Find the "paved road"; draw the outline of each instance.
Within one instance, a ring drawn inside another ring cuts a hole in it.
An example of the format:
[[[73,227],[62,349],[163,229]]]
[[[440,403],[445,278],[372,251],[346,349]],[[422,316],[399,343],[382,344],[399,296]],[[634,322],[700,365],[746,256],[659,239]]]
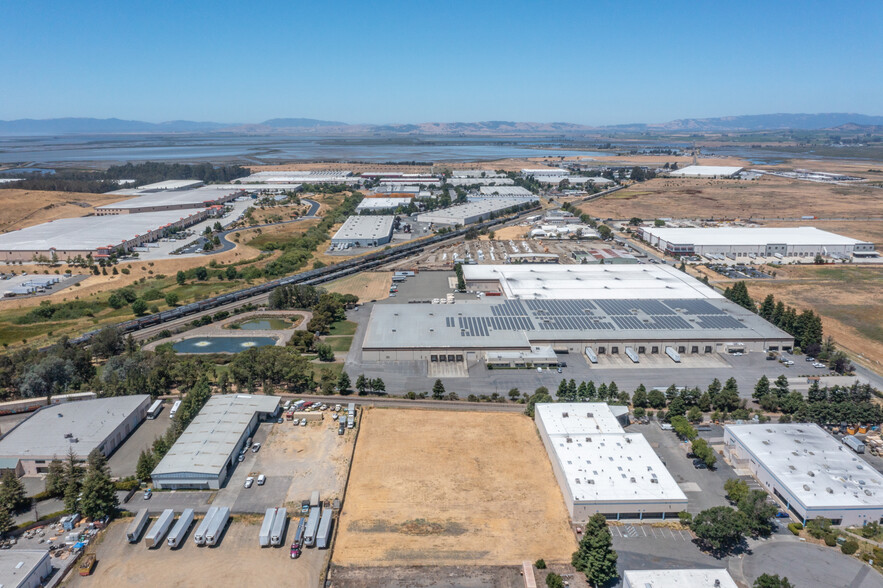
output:
[[[303,197],[302,201],[309,204],[310,208],[305,215],[293,220],[242,227],[225,230],[218,234],[221,244],[220,248],[213,249],[209,254],[214,254],[224,252],[234,248],[237,244],[227,239],[228,234],[248,229],[263,228],[276,226],[295,223],[307,220],[315,219],[320,217],[315,216],[320,206],[320,203]]]
[[[485,411],[494,412],[524,412],[525,405],[510,402],[502,403],[458,401],[410,400],[397,397],[383,397],[349,395],[351,396],[298,395],[282,393],[278,395],[284,398],[301,399],[312,401],[318,401],[328,404],[335,404],[339,403],[344,405],[352,402],[360,406],[369,407],[417,408],[422,409]]]
[[[751,582],[764,573],[785,575],[793,585],[802,587],[817,586],[833,586],[852,588],[883,588],[883,576],[856,558],[842,554],[836,549],[794,541],[777,540],[755,545],[750,554],[745,556],[741,562],[732,561],[730,567],[738,573],[740,568],[746,582]]]

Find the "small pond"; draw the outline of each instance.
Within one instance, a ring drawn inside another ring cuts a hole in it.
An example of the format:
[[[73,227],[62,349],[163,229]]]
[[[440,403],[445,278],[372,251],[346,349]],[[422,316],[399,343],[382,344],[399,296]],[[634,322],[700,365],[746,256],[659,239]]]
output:
[[[271,346],[276,344],[276,339],[272,337],[197,337],[178,342],[173,345],[174,352],[181,353],[199,354],[210,353],[237,353],[255,347]]]
[[[237,328],[244,330],[278,330],[290,328],[293,325],[291,321],[280,318],[268,317],[270,318],[257,318],[248,320],[237,324]]]

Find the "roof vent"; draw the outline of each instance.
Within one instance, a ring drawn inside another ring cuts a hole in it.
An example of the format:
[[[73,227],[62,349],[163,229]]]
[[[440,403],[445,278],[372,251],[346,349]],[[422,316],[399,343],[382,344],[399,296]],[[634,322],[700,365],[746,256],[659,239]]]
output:
[[[833,494],[833,492],[832,488],[828,487],[826,487],[826,492],[830,494]]]
[[[808,492],[811,490],[810,486],[806,484],[804,484],[803,487],[804,490]]]
[[[595,484],[593,483],[595,483],[593,479],[587,479],[587,483],[593,485]]]

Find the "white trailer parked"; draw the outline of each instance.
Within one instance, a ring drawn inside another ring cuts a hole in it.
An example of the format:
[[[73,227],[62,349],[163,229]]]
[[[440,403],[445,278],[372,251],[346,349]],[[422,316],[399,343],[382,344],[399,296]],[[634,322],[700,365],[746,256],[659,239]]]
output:
[[[333,512],[331,508],[325,508],[322,513],[316,537],[316,547],[319,549],[327,549],[329,545]]]
[[[159,547],[162,543],[165,536],[174,521],[174,509],[165,509],[147,533],[145,537],[145,542],[148,548],[152,548]]]
[[[204,545],[206,540],[206,535],[212,520],[219,510],[219,507],[210,507],[194,534],[194,542],[200,546]]]
[[[679,354],[674,348],[670,346],[665,346],[665,352],[674,362],[678,363],[682,362]]]
[[[585,350],[585,354],[590,361],[591,363],[595,364],[599,361],[598,360],[597,356],[591,347],[586,347]]]
[[[205,537],[205,542],[207,546],[215,546],[219,541],[229,519],[230,513],[230,509],[227,507],[221,507],[213,518],[207,531]]]
[[[634,362],[632,363],[639,363],[639,358],[638,354],[634,351],[634,349],[630,347],[626,347],[625,350],[626,355]]]
[[[167,537],[167,543],[170,548],[174,548],[180,545],[182,542],[194,520],[194,510],[189,508],[183,511]]]
[[[149,515],[148,511],[145,507],[144,509],[139,510],[134,519],[127,529],[127,540],[131,543],[135,543],[138,541],[149,521]]]
[[[276,508],[267,508],[265,514],[260,531],[259,540],[260,547],[265,547],[270,545],[270,535],[276,514]]]
[[[313,547],[315,544],[316,537],[320,520],[320,507],[317,506],[311,507],[304,534],[304,547]]]
[[[163,401],[161,400],[156,400],[149,408],[146,415],[146,418],[151,419],[155,419],[161,413]]]
[[[176,414],[182,403],[181,399],[176,401],[174,402],[169,414],[170,418],[174,417]]]
[[[281,546],[284,539],[287,522],[287,508],[279,508],[276,512],[271,531],[270,542],[272,546]]]

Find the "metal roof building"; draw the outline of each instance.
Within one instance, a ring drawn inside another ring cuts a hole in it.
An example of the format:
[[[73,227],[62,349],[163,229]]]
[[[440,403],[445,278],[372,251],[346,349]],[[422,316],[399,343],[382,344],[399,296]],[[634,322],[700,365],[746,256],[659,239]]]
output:
[[[725,453],[736,468],[749,469],[765,489],[780,499],[804,522],[820,516],[830,519],[835,525],[861,525],[872,522],[883,522],[883,475],[816,424],[764,424],[726,425],[724,429]]]
[[[96,214],[101,215],[114,215],[200,208],[223,204],[245,194],[244,190],[239,187],[227,187],[205,186],[191,190],[171,190],[155,193],[147,193],[142,189],[137,197],[127,200],[96,207]]]
[[[692,165],[670,172],[669,176],[678,177],[711,178],[730,178],[744,169],[743,167],[727,166],[714,166]]]
[[[389,242],[392,238],[393,226],[395,217],[391,215],[350,216],[331,239],[332,245],[350,245],[356,247],[372,247],[382,245]]]
[[[698,228],[665,228],[645,227],[640,229],[643,240],[670,255],[705,255],[710,253],[746,257],[752,254],[771,258],[777,254],[788,257],[810,257],[835,254],[849,255],[855,252],[868,252],[874,250],[874,244],[835,234],[812,227],[720,227]]]
[[[489,218],[492,214],[500,213],[512,208],[525,204],[526,199],[504,198],[486,198],[446,208],[420,214],[417,218],[418,222],[431,223],[439,225],[456,225],[463,226]]]
[[[260,418],[275,414],[279,404],[279,397],[235,394],[212,396],[206,404],[150,475],[157,489],[218,489],[224,484],[234,467],[238,453],[247,439],[255,431]]]
[[[52,572],[52,568],[49,551],[44,549],[20,549],[16,548],[0,551],[0,586],[12,588],[37,588],[44,585],[43,579],[48,578]]]
[[[665,518],[666,514],[677,513],[686,508],[687,498],[642,434],[627,434],[620,424],[628,422],[628,408],[600,403],[543,403],[535,405],[536,423],[573,522],[583,522],[599,511],[608,518]]]
[[[483,198],[512,198],[532,200],[537,200],[537,196],[525,188],[518,186],[496,186],[480,186],[478,197]]]
[[[488,177],[484,178],[478,177],[455,177],[446,179],[445,184],[449,186],[466,186],[479,185],[488,186],[492,185],[499,186],[514,185],[514,180],[504,177]]]
[[[408,206],[414,198],[408,197],[380,197],[376,198],[365,198],[356,206],[356,213],[379,211],[394,210],[401,206]]]
[[[167,180],[141,186],[137,188],[138,191],[143,192],[171,191],[197,188],[201,186],[205,183],[201,180],[187,179],[181,180]]]
[[[298,183],[316,184],[320,183],[339,184],[352,184],[359,183],[362,179],[353,176],[351,171],[345,170],[312,170],[310,171],[263,171],[235,180],[241,183],[291,184]]]
[[[150,395],[133,395],[80,401],[49,406],[39,410],[7,433],[0,441],[0,458],[20,458],[26,476],[45,473],[49,461],[56,458],[64,459],[72,448],[78,457],[84,461],[92,449],[99,449],[105,456],[109,456],[145,418],[150,401]]]
[[[119,216],[92,216],[60,219],[14,231],[0,234],[0,260],[11,261],[32,261],[35,256],[55,257],[61,261],[91,254],[95,257],[107,257],[113,250],[128,249],[163,237],[167,229],[174,227],[187,227],[206,218],[217,210],[205,208],[182,211],[171,210]]]
[[[626,570],[623,574],[623,588],[739,588],[726,569],[712,569],[671,569],[649,570]]]

